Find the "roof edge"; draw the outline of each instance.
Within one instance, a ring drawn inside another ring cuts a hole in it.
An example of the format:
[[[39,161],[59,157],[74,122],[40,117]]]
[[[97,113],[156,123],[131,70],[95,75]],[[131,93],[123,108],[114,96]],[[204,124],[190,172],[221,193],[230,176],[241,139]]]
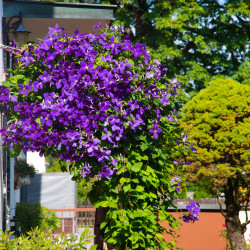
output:
[[[74,3],[56,2],[39,1],[29,0],[8,0],[4,2],[9,2],[26,3],[42,4],[49,5],[64,6],[73,7],[78,6],[78,7],[95,8],[109,8],[114,9],[118,6],[116,5],[98,4],[79,3]]]

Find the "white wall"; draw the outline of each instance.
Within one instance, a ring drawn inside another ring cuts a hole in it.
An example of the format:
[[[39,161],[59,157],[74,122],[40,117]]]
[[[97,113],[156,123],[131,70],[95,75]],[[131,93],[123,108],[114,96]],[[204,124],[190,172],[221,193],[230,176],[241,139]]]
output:
[[[239,216],[242,223],[244,223],[246,220],[246,216],[245,211],[240,211],[240,212]],[[247,231],[245,233],[245,237],[246,241],[250,240],[250,224],[248,224],[247,227]],[[250,211],[248,211],[248,220],[250,220]]]
[[[37,173],[44,173],[46,172],[45,157],[40,157],[38,152],[27,152],[27,163],[29,164],[33,164],[33,165],[37,171]]]

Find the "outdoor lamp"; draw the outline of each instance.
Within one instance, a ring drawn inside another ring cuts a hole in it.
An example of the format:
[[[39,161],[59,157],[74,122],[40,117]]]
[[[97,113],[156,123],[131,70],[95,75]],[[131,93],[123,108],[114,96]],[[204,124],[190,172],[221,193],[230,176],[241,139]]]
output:
[[[25,28],[23,24],[22,18],[22,14],[21,11],[20,11],[18,16],[15,16],[11,17],[5,25],[5,34],[6,40],[8,40],[8,36],[9,32],[13,33],[14,38],[19,45],[20,46],[21,46],[26,43],[27,43],[30,31]],[[19,20],[15,22],[11,25],[10,26],[10,22],[15,18],[18,18]]]
[[[23,45],[23,44],[27,43],[30,31],[27,30],[24,26],[22,22],[22,17],[20,12],[20,17],[19,21],[16,21],[19,23],[17,28],[12,31],[14,38],[17,42],[19,45]]]

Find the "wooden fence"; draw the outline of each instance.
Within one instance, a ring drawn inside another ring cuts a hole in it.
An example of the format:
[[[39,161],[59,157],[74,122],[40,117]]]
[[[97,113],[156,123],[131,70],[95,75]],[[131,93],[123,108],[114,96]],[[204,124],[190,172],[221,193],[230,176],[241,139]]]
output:
[[[56,230],[55,234],[60,234],[62,230],[65,234],[79,234],[86,228],[92,228],[94,227],[95,219],[95,213],[96,209],[93,206],[89,201],[84,202],[82,201],[78,201],[78,208],[62,209],[50,209],[51,211],[55,211],[58,217],[59,216],[61,220],[61,227]]]

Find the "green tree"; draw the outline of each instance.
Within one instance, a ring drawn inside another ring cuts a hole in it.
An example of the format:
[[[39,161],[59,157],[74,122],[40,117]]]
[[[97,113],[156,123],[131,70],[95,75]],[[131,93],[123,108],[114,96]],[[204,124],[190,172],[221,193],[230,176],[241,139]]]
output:
[[[186,170],[189,174],[189,179],[196,182],[202,181],[210,192],[215,194],[224,193],[225,197],[226,209],[225,213],[221,210],[226,222],[230,243],[233,249],[246,249],[246,243],[244,238],[244,234],[247,225],[250,221],[246,218],[246,222],[241,223],[239,217],[239,211],[243,209],[247,210],[248,205],[250,201],[250,161],[249,163],[250,151],[250,86],[240,84],[230,79],[217,79],[184,106],[183,111],[183,126],[191,139],[196,141],[197,145],[197,158],[190,166],[186,166]]]
[[[63,172],[63,171],[61,167],[62,167],[59,162],[59,159],[58,158],[51,156],[53,155],[49,155],[46,158],[47,163],[48,161],[48,167],[46,168],[46,172]]]
[[[240,83],[250,85],[250,61],[246,61],[242,63],[238,69],[238,71],[233,75],[233,79],[239,81],[237,82],[242,82]]]
[[[208,1],[196,0],[185,1],[181,0],[173,0],[169,1],[161,0],[125,0],[121,1],[113,0],[108,1],[94,1],[92,2],[117,4],[117,9],[115,12],[116,22],[124,25],[128,34],[136,41],[145,42],[153,55],[162,62],[168,62],[168,76],[171,78],[175,76],[180,80],[183,90],[193,96],[206,86],[213,75],[221,75],[232,76],[243,62],[249,60],[249,41],[250,27],[248,23],[250,15],[248,0],[234,1],[236,0],[227,0],[223,1],[215,0]],[[133,35],[132,29],[136,30]]]

